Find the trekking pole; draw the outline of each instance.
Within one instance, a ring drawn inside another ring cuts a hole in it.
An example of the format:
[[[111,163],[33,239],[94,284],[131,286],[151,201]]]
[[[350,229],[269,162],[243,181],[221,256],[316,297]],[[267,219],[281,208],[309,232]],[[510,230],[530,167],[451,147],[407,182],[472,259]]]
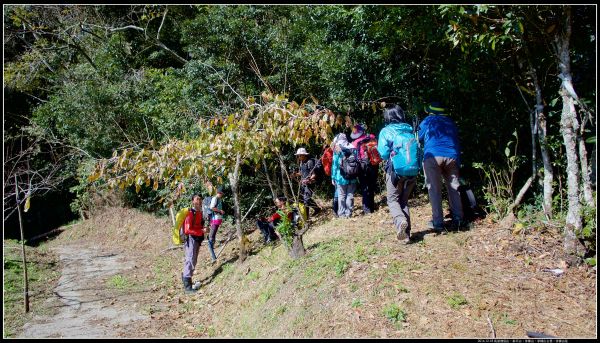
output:
[[[233,239],[234,235],[233,235],[231,236],[230,236],[228,240],[224,243],[219,251],[216,256],[216,258],[217,260],[219,256],[227,244],[227,243]]]

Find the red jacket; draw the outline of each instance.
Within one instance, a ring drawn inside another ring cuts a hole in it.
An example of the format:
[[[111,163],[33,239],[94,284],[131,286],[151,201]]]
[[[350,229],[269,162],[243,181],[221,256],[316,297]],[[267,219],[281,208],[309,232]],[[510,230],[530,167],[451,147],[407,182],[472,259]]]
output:
[[[327,147],[324,152],[321,158],[322,164],[324,168],[324,171],[327,176],[331,176],[331,172],[333,157],[333,150],[329,147]]]
[[[194,209],[190,209],[186,218],[184,222],[184,234],[188,235],[197,236],[204,236],[203,224],[202,211],[198,211]]]
[[[281,219],[281,217],[279,213],[275,212],[268,220],[273,223],[274,226],[278,224],[278,223]],[[288,219],[292,220],[293,218],[293,214],[290,212],[287,213]]]

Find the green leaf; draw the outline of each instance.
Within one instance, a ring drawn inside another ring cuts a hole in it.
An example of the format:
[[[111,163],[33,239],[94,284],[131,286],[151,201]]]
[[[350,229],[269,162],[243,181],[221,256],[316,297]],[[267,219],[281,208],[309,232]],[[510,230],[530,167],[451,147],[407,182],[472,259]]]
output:
[[[592,258],[586,258],[585,261],[587,264],[593,267],[596,266],[596,258],[594,257],[590,257]]]
[[[510,150],[508,146],[507,146],[505,150],[505,154],[507,158],[508,157],[510,156]]]

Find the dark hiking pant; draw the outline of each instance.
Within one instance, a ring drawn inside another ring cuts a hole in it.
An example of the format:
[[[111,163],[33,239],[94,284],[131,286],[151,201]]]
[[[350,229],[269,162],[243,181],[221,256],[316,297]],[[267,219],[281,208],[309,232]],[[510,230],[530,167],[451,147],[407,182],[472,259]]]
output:
[[[408,228],[410,232],[411,227],[410,214],[408,204],[408,200],[416,184],[416,176],[408,177],[397,176],[394,174],[386,173],[386,179],[387,201],[391,216],[392,216],[396,230],[400,230],[400,224],[405,221],[408,223]],[[391,179],[396,176],[396,180]]]

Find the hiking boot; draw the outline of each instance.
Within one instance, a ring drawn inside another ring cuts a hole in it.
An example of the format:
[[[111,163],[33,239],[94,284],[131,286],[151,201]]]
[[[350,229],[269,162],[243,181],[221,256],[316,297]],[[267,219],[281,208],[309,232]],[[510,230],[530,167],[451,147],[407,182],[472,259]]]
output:
[[[462,219],[453,219],[451,225],[452,229],[457,230],[465,229],[469,227],[469,223],[466,221]]]
[[[438,234],[440,234],[444,232],[444,227],[442,222],[442,224],[434,223],[433,221],[429,221],[428,224],[428,228]]]
[[[191,277],[187,277],[187,278],[182,277],[184,289],[185,294],[194,294],[197,290],[192,288],[192,279]]]
[[[207,244],[209,252],[211,256],[211,258],[213,262],[216,261],[216,257],[214,251],[214,241],[208,240],[208,244]]]
[[[401,242],[405,244],[409,243],[410,239],[410,232],[408,228],[408,222],[406,221],[402,221],[397,231],[397,239],[401,241]]]

